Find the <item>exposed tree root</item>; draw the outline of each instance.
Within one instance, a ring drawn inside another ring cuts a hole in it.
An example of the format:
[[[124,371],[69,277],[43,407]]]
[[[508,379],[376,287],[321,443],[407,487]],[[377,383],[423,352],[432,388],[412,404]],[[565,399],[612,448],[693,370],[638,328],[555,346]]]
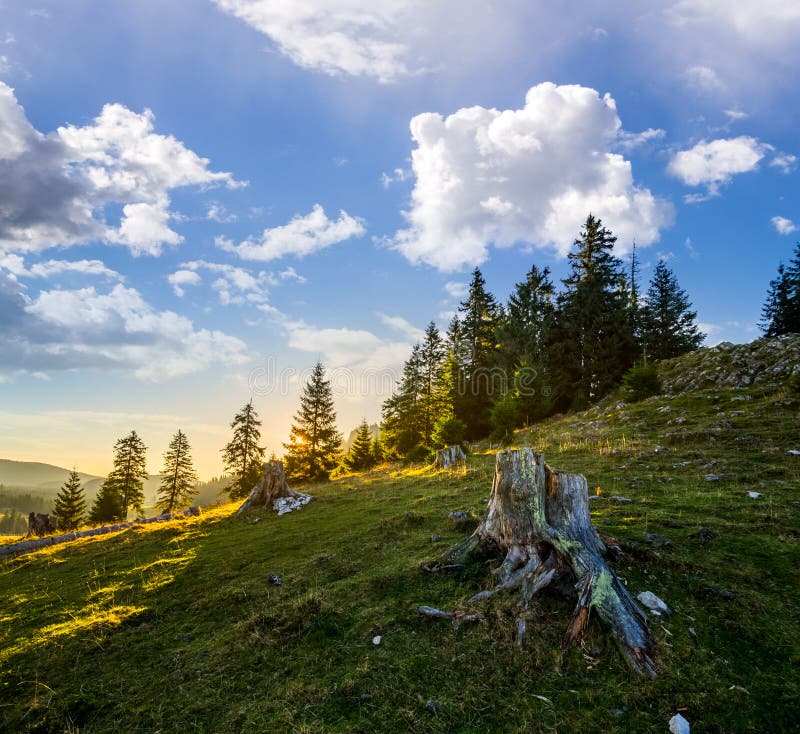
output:
[[[470,598],[468,604],[481,602],[501,592],[520,587],[520,612],[517,625],[517,644],[521,647],[527,628],[526,614],[533,596],[549,585],[570,578],[577,593],[578,600],[564,637],[565,650],[581,635],[593,612],[606,624],[631,668],[641,674],[656,677],[656,668],[652,657],[654,644],[647,618],[603,558],[605,547],[591,524],[588,503],[587,483],[583,476],[554,471],[545,464],[543,456],[527,449],[498,452],[492,493],[483,521],[468,539],[445,554],[441,565],[427,570],[443,570],[449,566],[461,566],[487,556],[502,556],[503,560],[493,573],[499,579],[495,586]]]

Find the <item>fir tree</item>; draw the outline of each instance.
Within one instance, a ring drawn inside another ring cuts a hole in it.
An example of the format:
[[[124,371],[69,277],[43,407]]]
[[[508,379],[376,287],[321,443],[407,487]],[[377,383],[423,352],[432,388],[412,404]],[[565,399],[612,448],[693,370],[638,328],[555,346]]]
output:
[[[223,450],[223,460],[226,471],[234,479],[226,489],[231,500],[246,498],[255,485],[260,481],[265,448],[258,445],[261,438],[260,429],[261,423],[253,406],[251,399],[234,418],[230,425],[233,430],[233,437]]]
[[[467,439],[476,439],[488,434],[490,425],[489,412],[493,400],[504,391],[502,368],[496,366],[496,330],[503,312],[485,286],[485,281],[479,269],[475,268],[466,300],[461,303],[459,309],[461,315],[457,348],[460,359],[459,392],[456,398],[455,415],[467,425]]]
[[[95,522],[107,522],[126,518],[130,507],[140,514],[144,512],[144,480],[148,478],[146,467],[146,447],[134,429],[129,435],[117,441],[114,450],[114,467],[102,485],[90,512],[90,521]]]
[[[690,310],[691,306],[686,292],[680,288],[674,275],[662,259],[656,267],[647,292],[645,305],[642,311],[641,333],[646,355],[649,359],[655,360],[676,357],[698,348],[702,343],[704,336],[699,330],[696,324],[696,312]]]
[[[171,513],[175,510],[187,507],[198,492],[197,487],[198,477],[193,467],[189,444],[185,434],[179,429],[172,439],[164,456],[164,466],[161,476],[161,482],[156,508],[161,512]]]
[[[59,529],[70,531],[76,530],[83,522],[86,509],[85,498],[85,493],[81,483],[80,477],[74,467],[67,480],[59,491],[55,501],[54,512],[57,516]]]
[[[299,409],[291,428],[289,443],[283,445],[287,450],[285,461],[287,475],[299,479],[313,480],[328,479],[330,472],[337,466],[341,449],[342,437],[336,428],[336,418],[331,383],[326,379],[323,365],[318,361],[301,396]]]
[[[358,428],[355,439],[345,460],[345,464],[349,470],[358,471],[365,470],[371,468],[376,462],[373,449],[373,444],[369,426],[366,420],[362,420]]]
[[[421,385],[420,404],[420,421],[421,442],[426,446],[430,447],[434,427],[443,414],[448,411],[447,397],[443,388],[445,381],[444,369],[445,365],[446,349],[440,333],[432,320],[426,329],[425,337],[419,351]]]
[[[548,386],[547,361],[548,347],[554,319],[554,289],[547,268],[540,270],[534,264],[522,282],[517,283],[510,297],[501,322],[497,328],[498,361],[508,377],[507,392],[497,400],[490,413],[495,439],[507,434],[508,430],[545,416],[550,412],[551,404],[547,391]]]
[[[404,456],[414,448],[422,444],[424,424],[422,406],[422,398],[424,386],[423,365],[420,344],[415,344],[411,354],[404,364],[403,374],[394,393],[383,404],[381,430],[384,444],[390,452],[399,456]]]
[[[557,393],[557,407],[579,409],[600,398],[619,383],[622,376],[633,363],[637,350],[629,314],[629,297],[621,262],[612,254],[616,239],[600,220],[590,214],[569,256],[572,273],[563,281],[565,289],[558,299],[557,326],[554,330],[550,353],[550,371]]]
[[[767,298],[762,311],[761,327],[766,336],[774,337],[792,333],[800,333],[800,243],[796,243],[794,257],[790,262],[788,267],[779,264],[777,277],[770,282]]]

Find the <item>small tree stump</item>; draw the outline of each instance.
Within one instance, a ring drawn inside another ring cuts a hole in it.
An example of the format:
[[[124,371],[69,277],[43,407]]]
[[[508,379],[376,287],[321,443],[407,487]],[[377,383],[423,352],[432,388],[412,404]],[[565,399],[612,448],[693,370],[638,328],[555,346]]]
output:
[[[526,630],[526,612],[533,595],[546,586],[561,579],[572,581],[577,592],[577,604],[564,639],[564,650],[577,638],[587,623],[592,610],[607,624],[623,655],[636,672],[656,677],[656,667],[651,657],[654,643],[646,616],[602,557],[605,548],[590,520],[587,483],[583,476],[554,471],[544,463],[544,456],[527,449],[498,452],[492,492],[484,519],[468,539],[445,554],[440,569],[499,554],[504,559],[494,573],[498,580],[493,588],[476,594],[466,603],[473,604],[506,589],[521,587],[521,611],[519,616],[517,641],[520,646]]]
[[[434,463],[434,467],[438,469],[450,469],[456,466],[465,464],[466,460],[466,455],[460,445],[450,445],[452,446],[437,450]]]
[[[248,497],[238,509],[236,514],[241,514],[247,510],[262,507],[269,507],[276,510],[280,516],[311,501],[311,496],[294,491],[288,486],[281,461],[272,461],[264,464],[264,477],[253,489]]]

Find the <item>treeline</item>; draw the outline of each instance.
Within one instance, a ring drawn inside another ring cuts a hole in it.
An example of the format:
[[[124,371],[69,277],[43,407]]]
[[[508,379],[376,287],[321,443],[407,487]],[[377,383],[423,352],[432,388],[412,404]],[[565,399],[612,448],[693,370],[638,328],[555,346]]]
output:
[[[641,294],[635,249],[628,267],[612,253],[616,238],[597,218],[589,216],[569,255],[570,272],[557,291],[548,268],[533,266],[503,305],[488,290],[479,268],[475,269],[466,297],[443,337],[432,321],[421,343],[414,346],[394,394],[384,403],[381,442],[388,456],[424,458],[434,447],[492,436],[500,440],[508,438],[514,429],[557,412],[583,409],[619,385],[624,375],[637,363],[648,364],[654,360],[677,356],[700,346],[704,337],[699,331],[688,297],[664,262],[660,260],[646,291]]]
[[[781,262],[778,267],[778,274],[770,283],[765,303],[762,312],[761,328],[765,335],[771,337],[781,336],[792,333],[800,333],[800,242],[795,245],[794,255],[787,267]]]

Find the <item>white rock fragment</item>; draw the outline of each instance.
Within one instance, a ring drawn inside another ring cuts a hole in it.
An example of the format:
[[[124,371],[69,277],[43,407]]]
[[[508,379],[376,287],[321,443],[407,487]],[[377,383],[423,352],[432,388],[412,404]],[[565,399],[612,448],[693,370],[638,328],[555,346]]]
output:
[[[293,497],[283,497],[276,499],[273,503],[273,508],[277,513],[280,516],[299,509],[304,505],[311,501],[312,496],[300,493],[296,493],[297,496]]]
[[[682,715],[678,713],[671,718],[669,722],[669,730],[671,734],[690,734],[690,728],[689,723]]]
[[[665,602],[650,591],[646,591],[638,594],[637,599],[653,613],[657,616],[660,616],[661,614],[670,615],[672,611]]]
[[[761,493],[754,491],[747,491],[747,496],[752,499],[757,499],[761,497],[762,495]]]
[[[382,638],[380,635],[377,635],[372,638],[372,644],[376,646],[377,646],[381,644]]]
[[[796,456],[800,457],[800,450],[796,449],[791,449],[786,452],[792,456]]]

